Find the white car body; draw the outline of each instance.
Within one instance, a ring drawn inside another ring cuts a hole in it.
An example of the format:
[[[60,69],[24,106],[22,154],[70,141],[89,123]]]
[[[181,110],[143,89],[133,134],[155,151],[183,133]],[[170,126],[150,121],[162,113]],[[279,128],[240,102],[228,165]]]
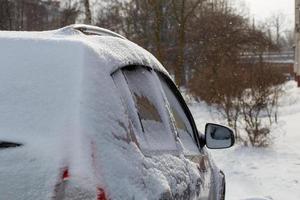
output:
[[[172,149],[175,144],[163,141],[159,145],[167,147],[160,151],[151,150],[141,147],[142,139],[135,133],[138,129],[133,128],[119,91],[112,77],[113,73],[126,66],[143,66],[169,77],[168,73],[153,55],[137,45],[123,38],[108,35],[102,36],[84,34],[71,26],[54,31],[38,32],[14,32],[0,31],[0,141],[6,141],[22,144],[20,147],[0,149],[0,200],[69,199],[186,199],[221,199],[222,189],[220,185],[223,179],[218,170],[210,159],[204,147],[200,150],[193,147],[191,151],[199,151],[199,155],[184,155],[190,150],[185,148],[181,140],[177,138],[175,143],[176,150]],[[165,119],[169,116],[161,116]],[[195,147],[199,144],[195,141]]]

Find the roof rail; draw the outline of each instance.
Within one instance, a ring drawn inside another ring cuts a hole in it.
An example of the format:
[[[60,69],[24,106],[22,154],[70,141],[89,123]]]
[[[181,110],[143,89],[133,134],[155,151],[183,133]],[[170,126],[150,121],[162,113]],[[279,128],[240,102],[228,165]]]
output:
[[[93,35],[106,36],[110,36],[117,37],[122,39],[126,39],[127,40],[125,37],[107,29],[102,28],[95,26],[88,25],[82,24],[76,24],[68,26],[83,33],[87,35]]]

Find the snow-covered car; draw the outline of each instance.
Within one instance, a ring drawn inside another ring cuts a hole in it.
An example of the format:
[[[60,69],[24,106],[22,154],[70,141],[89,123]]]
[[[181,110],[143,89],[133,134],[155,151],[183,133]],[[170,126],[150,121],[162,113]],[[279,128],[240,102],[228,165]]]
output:
[[[86,25],[73,25],[55,31],[37,32],[18,32],[0,31],[0,200],[25,200],[48,199],[54,200],[79,199],[83,200],[128,199],[216,199],[224,199],[225,187],[225,176],[214,164],[206,148],[226,148],[233,145],[234,139],[231,129],[215,124],[207,124],[205,135],[199,134],[192,116],[183,98],[163,66],[147,51],[123,37],[108,30]]]

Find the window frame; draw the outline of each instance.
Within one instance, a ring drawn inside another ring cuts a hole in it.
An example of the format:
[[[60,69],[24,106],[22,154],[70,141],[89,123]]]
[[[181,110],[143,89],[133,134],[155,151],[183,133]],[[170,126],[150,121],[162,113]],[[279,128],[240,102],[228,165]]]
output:
[[[115,73],[117,73],[119,70],[123,75],[125,79],[126,79],[125,75],[123,71],[126,70],[134,70],[140,68],[142,68],[152,73],[157,76],[157,72],[159,72],[151,67],[140,64],[129,64],[118,68],[111,73],[110,74],[111,78],[114,79],[113,77]],[[173,137],[174,135],[174,141],[176,145],[176,149],[169,150],[165,150],[157,149],[153,150],[142,148],[141,147],[142,152],[146,155],[150,155],[163,153],[169,153],[175,155],[180,155],[181,152],[177,145],[176,140],[176,136],[173,130],[169,130]],[[138,110],[134,111],[136,112],[141,130],[136,129],[138,130],[135,131],[143,131],[141,132],[145,133],[143,126]],[[127,86],[130,91],[130,89],[128,83],[127,82]],[[162,99],[163,97],[163,91],[161,91]],[[165,113],[169,116],[171,114],[167,113]],[[134,101],[133,97],[130,99]],[[161,84],[159,81],[158,84]],[[164,125],[165,126],[164,122],[162,122]]]
[[[169,86],[169,88],[172,92],[176,98],[183,110],[192,128],[194,138],[193,139],[199,149],[200,151],[204,145],[205,144],[202,144],[200,136],[194,120],[193,116],[186,103],[184,99],[174,82],[165,74],[164,73],[157,70],[154,70],[154,72],[155,72],[165,80],[167,85]]]

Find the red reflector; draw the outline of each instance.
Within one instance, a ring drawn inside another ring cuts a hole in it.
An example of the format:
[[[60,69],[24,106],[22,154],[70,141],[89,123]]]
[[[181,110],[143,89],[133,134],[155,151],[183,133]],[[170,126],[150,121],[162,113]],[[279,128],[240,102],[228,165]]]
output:
[[[69,174],[68,169],[65,169],[63,172],[62,179],[65,180],[69,178]]]
[[[106,197],[104,190],[101,188],[97,188],[97,194],[98,192],[97,196],[97,200],[107,200]]]

